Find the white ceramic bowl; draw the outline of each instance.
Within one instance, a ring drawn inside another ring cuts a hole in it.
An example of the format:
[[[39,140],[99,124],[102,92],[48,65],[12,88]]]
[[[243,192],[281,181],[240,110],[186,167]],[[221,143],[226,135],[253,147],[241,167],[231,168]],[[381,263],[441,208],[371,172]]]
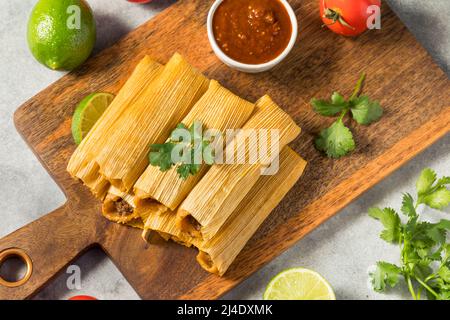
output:
[[[292,49],[296,41],[298,33],[298,24],[297,19],[293,10],[289,3],[285,0],[279,0],[285,7],[289,15],[292,28],[292,32],[290,40],[286,48],[279,56],[268,62],[261,64],[247,64],[236,61],[225,54],[220,48],[215,39],[213,29],[213,18],[218,6],[225,0],[216,0],[210,9],[207,20],[207,29],[209,41],[217,57],[225,64],[230,67],[246,73],[257,73],[266,71],[272,68],[281,62],[289,53]]]

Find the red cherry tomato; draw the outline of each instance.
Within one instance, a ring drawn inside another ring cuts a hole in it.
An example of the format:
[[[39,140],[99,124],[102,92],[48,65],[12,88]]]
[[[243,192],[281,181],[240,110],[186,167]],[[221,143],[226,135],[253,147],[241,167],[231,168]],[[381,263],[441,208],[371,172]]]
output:
[[[356,36],[367,30],[367,20],[373,13],[367,10],[369,6],[375,5],[381,8],[381,0],[375,0],[319,0],[320,6],[320,14],[325,25],[334,32],[346,36]]]
[[[76,296],[69,298],[69,300],[97,300],[97,299],[91,296],[83,295],[80,295]]]

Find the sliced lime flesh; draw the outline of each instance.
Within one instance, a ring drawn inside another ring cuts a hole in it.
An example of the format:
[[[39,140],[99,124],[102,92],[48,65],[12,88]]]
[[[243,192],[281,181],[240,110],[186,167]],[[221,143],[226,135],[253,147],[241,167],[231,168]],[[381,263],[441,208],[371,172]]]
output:
[[[336,298],[334,292],[329,284],[321,275],[314,271],[303,268],[294,268],[283,271],[273,278],[268,285],[264,294],[264,300],[335,300]]]
[[[107,108],[111,103],[114,98],[114,95],[107,93],[92,93],[86,97],[80,102],[75,110],[72,120],[72,131],[73,139],[78,146]]]

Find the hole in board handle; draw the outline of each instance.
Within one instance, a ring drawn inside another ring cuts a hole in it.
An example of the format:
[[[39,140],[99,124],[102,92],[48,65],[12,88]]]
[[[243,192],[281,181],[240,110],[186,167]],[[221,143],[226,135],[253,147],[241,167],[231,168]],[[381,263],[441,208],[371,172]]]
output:
[[[32,260],[26,253],[24,250],[16,248],[10,248],[12,249],[7,249],[1,252],[0,253],[0,272],[3,265],[7,260],[12,259],[18,259],[25,265],[26,269],[25,274],[16,281],[8,281],[0,273],[0,286],[3,286],[11,288],[18,287],[24,284],[28,281],[31,276],[33,268]]]

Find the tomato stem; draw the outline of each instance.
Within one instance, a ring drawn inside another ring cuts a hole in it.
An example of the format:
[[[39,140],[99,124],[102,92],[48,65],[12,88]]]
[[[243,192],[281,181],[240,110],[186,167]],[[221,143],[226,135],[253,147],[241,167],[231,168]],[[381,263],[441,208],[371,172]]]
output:
[[[327,19],[332,20],[332,22],[325,25],[332,25],[338,22],[344,26],[350,29],[355,30],[355,28],[345,21],[341,14],[337,11],[329,8],[325,8],[324,14],[323,17]]]

